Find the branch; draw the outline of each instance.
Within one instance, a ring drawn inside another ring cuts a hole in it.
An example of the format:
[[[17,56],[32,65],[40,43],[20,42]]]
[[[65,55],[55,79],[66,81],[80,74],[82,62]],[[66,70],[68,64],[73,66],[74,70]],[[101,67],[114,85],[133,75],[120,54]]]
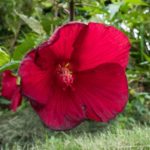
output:
[[[17,39],[19,35],[20,30],[22,25],[23,24],[19,23],[16,33],[10,46],[10,51],[9,49],[11,56],[13,53],[13,52],[15,45],[17,41]]]

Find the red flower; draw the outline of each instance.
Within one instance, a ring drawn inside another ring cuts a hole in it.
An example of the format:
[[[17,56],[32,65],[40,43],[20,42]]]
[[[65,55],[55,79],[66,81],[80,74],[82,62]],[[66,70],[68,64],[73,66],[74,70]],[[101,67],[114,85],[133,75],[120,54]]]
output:
[[[21,103],[22,98],[19,85],[17,85],[17,77],[14,75],[13,75],[11,71],[8,70],[2,73],[2,93],[1,95],[7,99],[11,100],[10,109],[13,109],[11,110],[16,111],[17,108]]]
[[[21,87],[23,95],[29,98],[32,106],[43,121],[49,128],[57,130],[63,130],[70,129],[76,126],[86,119],[89,119],[102,122],[106,122],[115,117],[119,113],[123,111],[128,99],[128,89],[125,71],[128,61],[128,57],[130,46],[128,38],[119,30],[111,26],[107,26],[103,24],[95,23],[89,23],[88,25],[80,23],[69,23],[59,28],[49,40],[42,44],[37,48],[28,53],[23,60],[19,69],[19,74],[21,78]]]

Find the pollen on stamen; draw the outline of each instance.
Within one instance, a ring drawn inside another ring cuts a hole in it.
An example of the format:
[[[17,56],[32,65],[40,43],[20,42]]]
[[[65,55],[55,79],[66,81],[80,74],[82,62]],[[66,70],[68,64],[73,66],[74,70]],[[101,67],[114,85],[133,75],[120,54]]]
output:
[[[68,63],[66,63],[62,65],[60,64],[58,65],[57,70],[57,74],[58,78],[62,85],[64,85],[64,88],[68,87],[72,87],[72,86],[74,79],[72,70],[70,68],[70,64]]]

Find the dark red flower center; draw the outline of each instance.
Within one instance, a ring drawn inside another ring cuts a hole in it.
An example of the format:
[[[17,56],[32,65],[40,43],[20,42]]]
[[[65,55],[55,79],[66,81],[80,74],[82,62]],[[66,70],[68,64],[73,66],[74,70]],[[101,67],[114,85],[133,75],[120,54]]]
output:
[[[74,79],[73,73],[70,67],[70,63],[67,63],[63,64],[59,64],[56,70],[58,78],[58,79],[62,86],[63,84],[64,88],[68,87],[72,87],[72,86]]]

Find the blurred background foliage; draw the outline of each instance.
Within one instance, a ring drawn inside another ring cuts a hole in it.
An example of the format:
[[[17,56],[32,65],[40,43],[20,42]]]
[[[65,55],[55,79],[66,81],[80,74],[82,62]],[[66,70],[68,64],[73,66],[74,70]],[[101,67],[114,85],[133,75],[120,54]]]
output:
[[[129,85],[129,101],[125,110],[118,118],[121,127],[125,127],[130,126],[133,124],[138,123],[150,125],[150,1],[148,0],[75,0],[75,20],[77,21],[88,22],[92,21],[97,22],[102,22],[106,24],[115,26],[127,34],[132,44],[132,47],[130,53],[130,59],[129,64],[127,70],[127,74]],[[7,69],[12,69],[16,72],[19,64],[23,56],[30,50],[45,40],[49,38],[49,37],[57,27],[65,23],[69,22],[69,9],[67,0],[0,0],[0,72],[1,72]],[[0,115],[7,113],[6,107],[9,102],[1,97],[0,100]],[[27,107],[26,103],[18,111],[23,111]]]

